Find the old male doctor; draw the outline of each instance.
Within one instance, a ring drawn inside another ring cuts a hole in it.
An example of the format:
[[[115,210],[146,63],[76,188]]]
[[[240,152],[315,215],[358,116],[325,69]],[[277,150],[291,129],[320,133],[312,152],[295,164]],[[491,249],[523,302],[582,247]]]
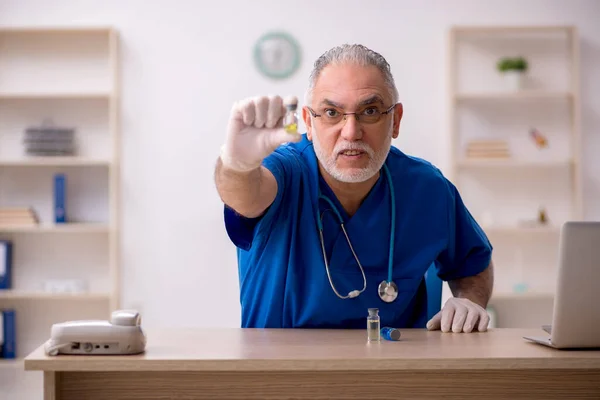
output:
[[[464,204],[456,188],[436,167],[421,159],[408,155],[390,144],[398,136],[403,110],[389,65],[381,55],[361,45],[343,45],[327,51],[314,64],[302,113],[307,133],[293,136],[282,129],[282,120],[285,110],[280,96],[263,96],[240,101],[233,106],[224,144],[215,171],[215,184],[225,207],[225,228],[238,253],[242,327],[325,328],[365,328],[368,308],[379,308],[382,326],[461,332],[486,331],[489,321],[486,306],[491,295],[493,283],[492,246]],[[453,295],[433,318],[427,322],[427,299],[424,274],[434,263],[439,277],[448,282]]]

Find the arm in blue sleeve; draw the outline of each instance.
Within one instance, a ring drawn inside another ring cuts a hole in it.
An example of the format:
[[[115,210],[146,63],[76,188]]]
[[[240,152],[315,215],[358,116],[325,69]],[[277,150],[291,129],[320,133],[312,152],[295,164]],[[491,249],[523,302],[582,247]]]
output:
[[[267,230],[272,223],[279,209],[285,192],[286,182],[286,161],[284,156],[276,152],[265,159],[262,164],[266,168],[273,174],[277,182],[277,195],[273,202],[261,216],[254,218],[249,218],[242,216],[226,205],[224,207],[224,220],[227,233],[230,239],[236,247],[246,251],[251,248],[255,240],[257,232]]]
[[[448,180],[448,244],[446,250],[439,256],[436,264],[438,268],[438,274],[442,279],[447,281],[454,297],[469,299],[482,307],[486,307],[492,294],[493,288],[493,279],[492,246],[487,237],[465,206],[456,188]]]
[[[444,281],[450,281],[477,275],[486,270],[491,263],[491,259],[493,247],[482,229],[475,220],[465,205],[456,187],[446,179],[448,188],[446,201],[448,210],[448,234],[447,249],[438,257],[438,274]]]

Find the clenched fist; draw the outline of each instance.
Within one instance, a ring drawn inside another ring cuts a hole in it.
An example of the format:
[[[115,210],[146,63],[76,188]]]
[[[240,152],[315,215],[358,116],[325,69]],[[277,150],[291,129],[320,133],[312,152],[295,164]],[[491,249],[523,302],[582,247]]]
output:
[[[221,159],[224,165],[231,169],[242,172],[250,171],[259,167],[264,159],[274,151],[280,145],[287,142],[298,142],[302,137],[297,134],[287,133],[283,128],[283,120],[286,110],[283,103],[283,99],[279,96],[261,96],[263,97],[250,98],[234,104],[231,113],[225,142],[221,149]]]

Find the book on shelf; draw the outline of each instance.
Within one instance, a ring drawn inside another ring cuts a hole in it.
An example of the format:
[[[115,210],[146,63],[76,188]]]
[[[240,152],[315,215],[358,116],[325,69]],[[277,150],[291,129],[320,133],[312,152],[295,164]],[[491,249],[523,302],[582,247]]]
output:
[[[510,152],[508,144],[504,141],[500,140],[472,140],[467,144],[466,154],[467,158],[490,158],[494,159],[503,158],[510,158]]]
[[[0,228],[30,227],[37,226],[39,223],[39,218],[33,207],[0,207]]]
[[[0,358],[7,359],[16,359],[16,318],[14,309],[0,309]]]
[[[0,240],[0,290],[4,290],[11,289],[12,287],[12,242],[7,240]]]

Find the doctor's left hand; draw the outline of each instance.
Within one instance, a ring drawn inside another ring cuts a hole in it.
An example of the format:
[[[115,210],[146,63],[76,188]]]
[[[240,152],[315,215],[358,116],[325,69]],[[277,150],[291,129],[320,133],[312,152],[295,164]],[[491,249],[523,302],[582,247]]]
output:
[[[488,313],[484,308],[468,299],[452,297],[447,301],[442,309],[429,321],[426,326],[428,330],[440,330],[443,332],[447,332],[451,331],[457,333],[461,332],[470,333],[476,328],[480,332],[488,331],[487,330],[490,319]]]

